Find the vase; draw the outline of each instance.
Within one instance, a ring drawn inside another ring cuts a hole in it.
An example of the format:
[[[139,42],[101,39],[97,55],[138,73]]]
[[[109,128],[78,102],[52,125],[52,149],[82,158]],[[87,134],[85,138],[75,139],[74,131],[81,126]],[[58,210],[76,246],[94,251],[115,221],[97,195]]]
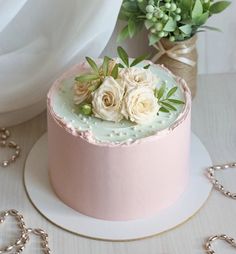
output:
[[[170,70],[176,75],[184,79],[191,90],[192,98],[194,98],[196,94],[197,90],[197,64],[198,56],[196,46],[197,36],[195,35],[189,39],[182,41],[178,41],[172,42],[165,38],[161,39],[158,44],[155,45],[158,51],[157,55],[153,57],[156,58],[155,63],[162,64]]]

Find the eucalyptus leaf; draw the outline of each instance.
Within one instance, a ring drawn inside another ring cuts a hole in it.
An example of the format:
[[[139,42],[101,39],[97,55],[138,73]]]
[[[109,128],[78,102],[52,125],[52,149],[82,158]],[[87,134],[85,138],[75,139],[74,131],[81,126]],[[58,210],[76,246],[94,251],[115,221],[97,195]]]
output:
[[[156,42],[160,40],[160,39],[157,35],[153,34],[149,34],[148,38],[149,36],[149,44],[150,46],[155,44]]]
[[[142,0],[142,2],[138,2],[138,6],[140,10],[144,13],[146,13],[146,7],[148,4],[148,0]]]
[[[197,30],[195,33],[199,33],[206,32],[206,30],[202,29]]]
[[[135,21],[135,31],[134,36],[139,32],[141,31],[144,25],[145,24],[141,21]]]
[[[211,1],[207,1],[206,3],[204,0],[203,5],[203,12],[209,11],[210,5],[211,5]]]
[[[103,62],[102,67],[104,75],[106,76],[108,72],[108,67],[110,59],[109,57],[105,56],[103,60]]]
[[[172,18],[170,17],[166,24],[165,25],[163,29],[163,30],[167,32],[171,32],[175,31],[177,25],[176,21]]]
[[[130,18],[128,22],[128,26],[129,36],[131,39],[135,34],[136,30],[136,26],[135,22],[133,18]]]
[[[153,25],[153,22],[149,20],[145,20],[144,24],[146,28],[146,29],[150,29]]]
[[[83,82],[92,81],[100,78],[99,77],[99,76],[95,74],[86,74],[79,76],[75,78],[76,81]]]
[[[165,91],[166,86],[164,85],[166,84],[163,84],[158,91],[158,94],[157,97],[159,101],[163,96]]]
[[[148,64],[143,67],[144,69],[148,69],[150,66],[150,64]]]
[[[119,20],[128,21],[129,20],[129,16],[130,14],[128,12],[124,11],[121,10],[118,17]]]
[[[115,79],[117,79],[118,75],[118,64],[116,64],[113,68],[111,74],[111,76]]]
[[[160,112],[169,113],[170,111],[164,107],[162,106],[159,110]]]
[[[215,14],[219,13],[225,10],[231,3],[228,1],[219,1],[214,3],[210,6],[209,11],[210,9],[210,13]]]
[[[89,64],[94,71],[95,73],[99,73],[99,69],[97,65],[94,61],[94,60],[89,57],[86,57],[86,59]]]
[[[158,89],[156,87],[154,90],[154,95],[157,99],[158,95]]]
[[[118,65],[119,68],[125,68],[125,66],[120,63]]]
[[[202,28],[203,28],[214,31],[223,32],[218,28],[210,26],[202,26]]]
[[[122,9],[123,8],[127,11],[132,12],[134,13],[139,11],[139,9],[136,2],[134,1],[130,2],[132,1],[126,1],[128,2],[124,2],[122,5]]]
[[[195,19],[194,20],[195,25],[200,26],[201,26],[206,23],[206,22],[209,17],[209,12],[208,11],[204,13],[199,17]]]
[[[117,40],[118,43],[122,42],[129,37],[129,32],[128,25],[126,25],[121,31],[118,35]]]
[[[176,86],[172,88],[168,91],[168,92],[166,97],[169,98],[177,91],[178,87]]]
[[[192,13],[191,15],[193,20],[194,20],[198,18],[203,14],[203,7],[201,1],[202,0],[196,0],[193,8]]]
[[[146,54],[141,56],[140,56],[133,60],[133,61],[130,66],[131,67],[135,66],[144,60],[148,58],[148,55]]]
[[[188,11],[192,9],[193,1],[194,0],[181,0],[180,3],[180,7],[182,10],[183,11]]]
[[[123,62],[128,68],[129,66],[129,58],[127,53],[122,47],[118,47],[117,49],[118,55]]]
[[[185,102],[181,101],[182,100],[172,99],[167,99],[169,102],[177,104],[185,104]]]
[[[166,109],[166,107],[174,111],[178,111],[177,110],[174,106],[170,104],[165,102],[161,102],[161,104],[163,107],[164,105]]]
[[[192,29],[192,25],[188,24],[181,26],[178,28],[184,33],[189,35],[190,33],[191,35]]]

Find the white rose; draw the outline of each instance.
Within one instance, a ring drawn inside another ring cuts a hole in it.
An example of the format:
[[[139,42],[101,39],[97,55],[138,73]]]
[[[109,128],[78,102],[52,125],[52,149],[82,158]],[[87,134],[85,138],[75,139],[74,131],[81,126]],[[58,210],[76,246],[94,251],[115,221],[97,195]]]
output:
[[[93,110],[94,115],[97,117],[105,120],[118,122],[119,121],[123,118],[123,116],[120,111],[121,109],[121,105],[124,93],[124,89],[119,82],[119,80],[116,80],[112,77],[106,77],[104,81],[100,87],[93,93],[93,98],[92,102]]]
[[[125,68],[121,70],[119,74],[121,79],[125,86],[127,90],[136,87],[143,86],[148,87],[153,89],[155,88],[157,83],[158,83],[158,78],[148,69],[146,69],[138,67],[132,67],[128,68]]]
[[[91,93],[90,89],[89,91],[89,86],[90,84],[86,82],[84,83],[77,82],[76,84],[75,82],[74,89],[75,94],[74,96],[74,100],[75,104],[79,105],[80,104],[84,101],[88,99],[90,97]]]
[[[154,120],[160,108],[157,99],[154,95],[154,94],[153,90],[147,87],[143,86],[142,86],[127,91],[126,95],[125,95],[123,103],[121,112],[124,116],[127,119],[138,124],[143,124],[148,123]]]

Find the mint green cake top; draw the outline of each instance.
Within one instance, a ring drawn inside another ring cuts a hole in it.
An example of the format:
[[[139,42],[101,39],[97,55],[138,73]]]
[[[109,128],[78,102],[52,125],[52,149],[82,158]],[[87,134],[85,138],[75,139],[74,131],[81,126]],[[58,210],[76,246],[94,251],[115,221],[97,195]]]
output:
[[[163,112],[159,111],[155,118],[151,123],[143,124],[137,124],[124,119],[119,122],[113,122],[100,119],[93,116],[86,116],[81,114],[78,106],[74,102],[74,92],[75,76],[64,80],[60,83],[59,88],[52,95],[50,105],[55,115],[70,127],[75,132],[82,132],[87,131],[91,132],[94,140],[98,143],[119,143],[130,142],[150,136],[154,135],[160,131],[170,127],[176,120],[183,111],[185,104],[174,103],[175,110],[172,109],[167,112]],[[178,84],[173,75],[160,66],[156,65],[150,65],[149,70],[158,77],[158,81],[156,85],[158,89],[165,83],[165,90],[163,96],[164,99],[170,89],[177,86],[178,88],[175,93],[171,97],[171,101],[178,100],[185,102],[185,93],[182,86]],[[145,64],[139,64],[138,67],[143,67]]]

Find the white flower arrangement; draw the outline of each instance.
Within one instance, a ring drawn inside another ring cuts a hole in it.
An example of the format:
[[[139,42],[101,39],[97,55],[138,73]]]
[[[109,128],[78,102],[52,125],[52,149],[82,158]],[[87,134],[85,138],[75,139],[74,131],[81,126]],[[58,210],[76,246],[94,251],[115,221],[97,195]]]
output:
[[[159,82],[158,77],[155,75],[148,69],[150,65],[147,65],[143,67],[137,67],[136,65],[144,60],[145,56],[137,57],[130,65],[128,54],[120,47],[118,47],[118,54],[123,63],[119,63],[108,57],[104,57],[103,63],[99,68],[92,58],[86,57],[87,61],[91,67],[91,72],[77,77],[75,78],[74,93],[74,103],[79,106],[79,112],[85,115],[92,115],[98,118],[109,121],[118,122],[125,118],[130,121],[139,124],[145,124],[153,121],[156,117],[159,111],[168,112],[176,109],[173,104],[184,104],[184,102],[179,100],[171,99],[171,97],[176,91],[178,87],[173,87],[164,97],[165,87],[163,84],[158,90],[157,85]]]

